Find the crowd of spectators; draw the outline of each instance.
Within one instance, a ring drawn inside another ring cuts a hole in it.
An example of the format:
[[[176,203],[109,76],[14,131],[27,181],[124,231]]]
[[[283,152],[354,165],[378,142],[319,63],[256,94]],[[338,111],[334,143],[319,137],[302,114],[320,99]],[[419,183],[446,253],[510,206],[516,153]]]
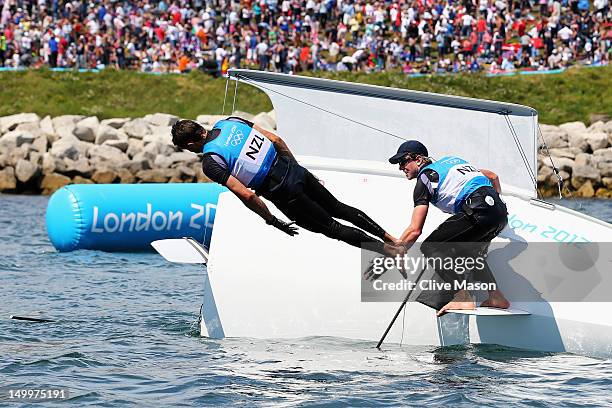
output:
[[[520,68],[535,70],[554,69],[576,64],[607,64],[612,54],[612,27],[609,0],[451,0],[90,0],[0,0],[0,67],[50,67],[87,69],[111,67],[149,72],[187,72],[196,68],[218,73],[232,67],[246,67],[288,73],[310,70],[365,71],[401,70],[406,73],[433,73],[487,70],[491,72],[514,70]]]

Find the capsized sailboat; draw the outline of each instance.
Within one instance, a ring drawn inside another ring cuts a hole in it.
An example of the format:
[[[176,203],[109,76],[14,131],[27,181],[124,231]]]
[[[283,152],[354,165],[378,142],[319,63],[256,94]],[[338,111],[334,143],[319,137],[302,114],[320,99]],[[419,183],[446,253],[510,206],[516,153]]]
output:
[[[449,154],[457,155],[480,167],[493,169],[500,176],[511,222],[497,240],[527,242],[581,242],[604,243],[612,239],[612,225],[537,198],[538,115],[534,109],[512,104],[320,79],[246,70],[230,70],[229,76],[237,86],[247,84],[261,89],[269,96],[276,111],[278,133],[298,157],[298,161],[318,176],[339,199],[362,209],[393,234],[399,235],[411,218],[413,181],[407,181],[397,169],[386,161],[404,139],[417,139],[427,145],[433,158]],[[229,193],[222,193],[219,199],[209,253],[201,324],[202,334],[217,337],[291,338],[309,336],[335,336],[378,341],[398,306],[396,302],[370,303],[361,301],[361,259],[360,250],[303,230],[299,236],[290,238],[263,223]],[[417,302],[408,302],[401,318],[390,330],[385,342],[421,345],[445,345],[467,343],[488,343],[544,351],[564,351],[607,358],[612,357],[612,304],[607,302],[542,302],[513,302],[513,307],[522,313],[451,313],[437,319],[433,310]],[[422,237],[426,236],[448,216],[432,207]],[[603,285],[611,279],[609,271],[602,271]]]

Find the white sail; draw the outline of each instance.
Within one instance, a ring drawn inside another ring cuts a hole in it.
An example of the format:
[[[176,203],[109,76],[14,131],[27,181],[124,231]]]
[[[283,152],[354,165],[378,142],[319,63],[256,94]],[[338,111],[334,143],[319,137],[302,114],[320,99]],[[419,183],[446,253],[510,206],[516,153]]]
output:
[[[386,161],[397,149],[403,139],[417,139],[427,146],[432,157],[439,158],[452,152],[479,167],[494,169],[502,181],[523,190],[531,196],[535,196],[534,176],[537,170],[537,111],[528,107],[504,103],[336,81],[247,70],[229,70],[230,77],[260,88],[269,96],[276,111],[278,133],[296,154],[355,160]],[[515,131],[516,139],[509,124]]]

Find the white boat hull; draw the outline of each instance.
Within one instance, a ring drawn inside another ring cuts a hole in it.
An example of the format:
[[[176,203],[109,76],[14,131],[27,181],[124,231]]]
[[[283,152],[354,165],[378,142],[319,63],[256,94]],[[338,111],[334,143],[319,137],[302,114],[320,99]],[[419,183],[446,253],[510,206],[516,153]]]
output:
[[[210,250],[208,276],[225,337],[296,338],[310,336],[331,336],[378,341],[398,307],[398,302],[366,303],[361,301],[360,250],[303,229],[298,236],[291,238],[266,224],[247,209],[231,193],[224,193],[219,198]],[[513,307],[531,313],[523,316],[474,316],[450,314],[438,319],[432,309],[415,302],[409,302],[387,337],[386,342],[420,345],[445,345],[467,343],[489,343],[535,350],[557,352],[564,351],[605,358],[612,358],[612,303],[543,302],[513,303]],[[412,208],[412,183],[397,175],[398,171],[381,163],[343,161],[302,157],[301,162],[311,169],[340,200],[362,209],[393,234],[398,235],[409,224]],[[566,230],[593,242],[610,240],[612,229],[610,225],[562,208],[550,209],[531,204],[528,198],[520,198],[520,192],[509,191],[505,196],[511,216],[510,226],[500,235],[502,240],[512,235],[530,242],[546,241],[548,229]],[[423,238],[448,216],[432,208],[423,233]],[[524,228],[530,224],[537,224],[537,228]],[[203,323],[202,334],[207,334]]]

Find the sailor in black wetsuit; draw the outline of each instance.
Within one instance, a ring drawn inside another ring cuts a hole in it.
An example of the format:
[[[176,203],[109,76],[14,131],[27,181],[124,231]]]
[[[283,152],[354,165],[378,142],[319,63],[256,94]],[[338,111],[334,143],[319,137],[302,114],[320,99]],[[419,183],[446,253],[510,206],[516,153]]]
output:
[[[179,120],[172,128],[173,143],[179,147],[197,153],[203,153],[203,171],[210,179],[227,187],[250,209],[259,215],[269,224],[292,236],[297,234],[297,228],[275,217],[259,197],[260,195],[274,203],[287,217],[302,227],[313,232],[321,233],[331,238],[340,240],[357,247],[364,245],[380,253],[396,254],[398,249],[394,245],[395,239],[363,212],[339,201],[307,170],[299,165],[283,140],[275,134],[241,118],[231,117],[216,123],[211,131],[207,131],[195,121]],[[349,221],[358,228],[343,225],[333,218]]]
[[[443,211],[452,215],[424,240],[420,249],[426,257],[439,258],[454,256],[486,257],[486,253],[491,240],[498,235],[507,224],[507,209],[500,197],[501,187],[497,175],[489,170],[475,168],[461,158],[448,156],[434,162],[429,157],[425,145],[413,140],[402,143],[396,154],[388,160],[393,164],[398,164],[408,179],[417,179],[414,191],[414,207],[411,223],[399,239],[400,243],[409,248],[420,236],[431,203]],[[472,309],[476,306],[467,290],[452,290],[450,291],[423,291],[416,300],[438,310],[438,315],[444,314],[446,310],[461,309]],[[508,308],[509,304],[499,289],[489,292],[489,297],[481,306]],[[484,268],[473,271],[473,279],[487,284],[496,282],[484,258]],[[437,273],[446,283],[464,279],[465,275],[458,275],[452,270],[435,269]]]

